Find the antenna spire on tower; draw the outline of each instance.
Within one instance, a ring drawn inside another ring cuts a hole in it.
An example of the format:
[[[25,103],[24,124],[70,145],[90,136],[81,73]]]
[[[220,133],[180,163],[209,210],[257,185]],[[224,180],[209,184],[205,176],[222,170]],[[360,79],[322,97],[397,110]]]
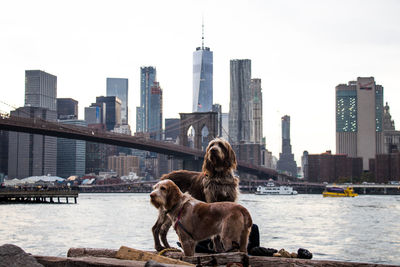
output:
[[[204,50],[204,15],[202,18],[202,50]]]

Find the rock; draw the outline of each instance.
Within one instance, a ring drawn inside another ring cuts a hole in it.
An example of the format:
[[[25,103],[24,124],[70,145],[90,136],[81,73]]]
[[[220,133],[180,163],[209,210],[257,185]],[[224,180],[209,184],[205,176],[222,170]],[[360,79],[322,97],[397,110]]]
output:
[[[299,248],[298,251],[298,258],[305,259],[312,259],[313,256],[311,252],[306,249],[302,248]]]
[[[1,246],[0,247],[0,267],[18,267],[22,266],[39,267],[43,267],[43,265],[38,263],[36,259],[34,257],[27,253],[19,247],[12,244],[5,244]]]
[[[274,252],[273,257],[281,257],[283,256],[279,253],[275,253]]]
[[[147,261],[144,267],[166,267],[167,265],[151,260]]]
[[[272,248],[258,247],[253,247],[249,252],[250,255],[257,256],[267,256],[272,257],[274,253],[275,253],[279,252],[277,250]]]
[[[282,249],[279,251],[279,255],[280,253],[282,257],[287,258],[291,258],[291,256],[289,252],[284,249]]]
[[[294,252],[291,253],[291,258],[297,258],[298,256],[298,254]]]

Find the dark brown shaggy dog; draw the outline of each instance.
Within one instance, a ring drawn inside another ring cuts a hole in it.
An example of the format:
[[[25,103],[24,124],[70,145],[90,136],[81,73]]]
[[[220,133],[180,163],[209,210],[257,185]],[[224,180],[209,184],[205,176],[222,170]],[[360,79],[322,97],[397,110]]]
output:
[[[236,169],[237,163],[235,154],[229,143],[223,139],[217,138],[210,142],[206,150],[202,168],[202,172],[187,171],[183,170],[178,171],[174,171],[161,177],[161,180],[169,179],[173,181],[179,188],[183,192],[187,192],[193,197],[197,199],[208,203],[226,201],[234,202],[238,199],[239,192],[238,188],[239,180],[233,173]],[[167,240],[167,233],[171,225],[171,221],[167,217],[165,209],[160,208],[158,218],[152,229],[155,245],[157,251],[170,247]],[[160,244],[160,237],[162,242],[164,246]]]
[[[213,238],[214,246],[218,252],[225,252],[235,250],[239,250],[246,253],[249,235],[252,224],[252,219],[247,209],[240,205],[232,202],[226,202],[206,203],[195,199],[186,193],[184,195],[175,184],[175,183],[167,179],[157,183],[153,188],[154,189],[150,195],[151,203],[157,208],[161,208],[167,210],[167,215],[174,223],[174,227],[186,256],[193,256],[197,242],[208,238]]]

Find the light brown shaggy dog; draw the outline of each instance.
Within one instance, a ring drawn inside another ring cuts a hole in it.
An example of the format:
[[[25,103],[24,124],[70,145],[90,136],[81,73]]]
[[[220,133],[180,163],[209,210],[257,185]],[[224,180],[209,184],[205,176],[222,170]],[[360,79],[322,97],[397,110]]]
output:
[[[226,202],[206,203],[195,199],[187,193],[183,194],[172,180],[164,180],[157,183],[153,188],[154,190],[150,193],[151,203],[157,208],[162,208],[167,211],[167,215],[174,223],[174,227],[186,256],[193,256],[197,242],[208,238],[212,238],[217,252],[223,252],[235,250],[239,250],[246,253],[247,249],[248,239],[252,224],[252,219],[247,209],[240,205],[232,202]]]
[[[209,142],[205,155],[201,172],[188,171],[184,170],[174,171],[161,177],[161,180],[169,179],[173,181],[179,188],[183,192],[187,192],[193,197],[197,199],[208,203],[226,201],[234,202],[238,199],[239,191],[238,189],[239,179],[233,175],[237,165],[235,153],[228,142],[221,138],[217,138]],[[172,222],[168,218],[164,209],[160,208],[158,218],[152,229],[156,250],[160,251],[166,248],[170,247],[167,240],[167,234]],[[160,238],[162,242],[164,246],[161,245]]]

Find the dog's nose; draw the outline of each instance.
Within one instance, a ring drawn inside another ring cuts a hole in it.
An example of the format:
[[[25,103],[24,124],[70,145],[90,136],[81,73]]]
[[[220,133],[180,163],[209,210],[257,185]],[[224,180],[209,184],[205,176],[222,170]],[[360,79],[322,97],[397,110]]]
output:
[[[156,193],[155,192],[151,192],[150,194],[150,198],[154,198],[156,195]]]

